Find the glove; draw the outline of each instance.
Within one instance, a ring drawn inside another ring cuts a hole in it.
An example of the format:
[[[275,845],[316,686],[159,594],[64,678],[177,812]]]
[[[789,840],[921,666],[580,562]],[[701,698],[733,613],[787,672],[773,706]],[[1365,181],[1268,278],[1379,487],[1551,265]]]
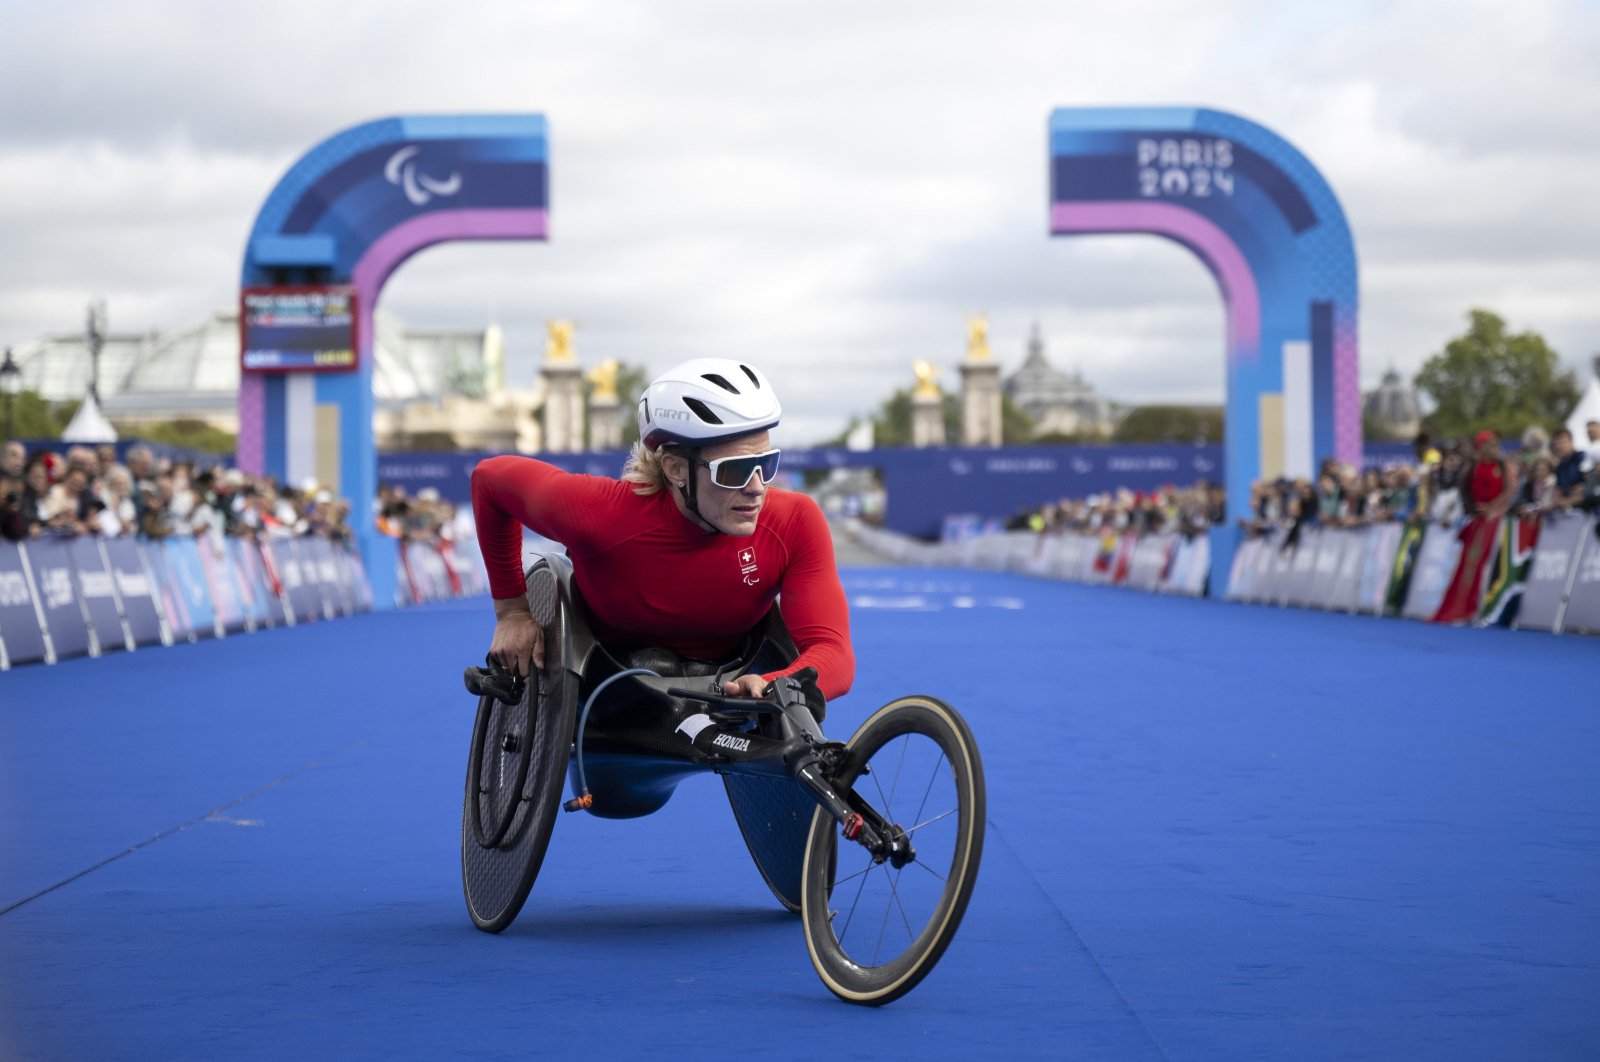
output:
[[[819,724],[826,716],[826,701],[817,683],[818,674],[815,668],[807,666],[790,675],[777,678],[770,685],[768,695],[777,703],[803,704]]]

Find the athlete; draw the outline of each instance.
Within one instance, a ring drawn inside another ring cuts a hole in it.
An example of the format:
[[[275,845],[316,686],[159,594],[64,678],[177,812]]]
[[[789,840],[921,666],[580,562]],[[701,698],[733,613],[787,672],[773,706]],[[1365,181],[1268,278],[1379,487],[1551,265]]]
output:
[[[473,506],[497,619],[489,655],[520,674],[544,665],[543,632],[528,610],[522,565],[522,526],[566,545],[578,591],[590,612],[596,637],[610,646],[659,647],[699,660],[719,660],[734,651],[782,593],[781,614],[800,655],[782,671],[740,676],[722,684],[723,695],[761,697],[774,678],[814,670],[816,688],[829,700],[847,692],[855,675],[846,604],[824,516],[809,496],[770,487],[781,457],[768,432],[779,423],[782,407],[762,372],[733,359],[701,358],[678,365],[655,380],[641,396],[637,410],[640,435],[620,479],[569,474],[536,459],[504,456],[482,461],[472,475]]]

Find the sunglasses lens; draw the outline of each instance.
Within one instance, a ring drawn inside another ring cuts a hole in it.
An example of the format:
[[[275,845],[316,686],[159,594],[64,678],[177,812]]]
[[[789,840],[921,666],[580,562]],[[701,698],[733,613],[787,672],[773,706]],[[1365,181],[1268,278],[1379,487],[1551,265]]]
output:
[[[752,475],[759,469],[764,483],[770,483],[778,468],[780,455],[778,451],[772,451],[764,454],[723,459],[716,463],[714,479],[717,485],[732,489],[740,489],[748,483]]]

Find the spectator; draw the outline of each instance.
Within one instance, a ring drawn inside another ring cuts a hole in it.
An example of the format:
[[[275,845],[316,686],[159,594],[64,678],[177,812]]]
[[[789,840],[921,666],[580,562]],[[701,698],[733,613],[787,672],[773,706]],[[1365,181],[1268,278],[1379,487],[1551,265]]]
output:
[[[56,534],[68,536],[82,534],[88,530],[92,495],[88,488],[88,473],[81,462],[73,464],[69,456],[69,463],[62,480],[51,487],[44,501],[41,512],[47,528]]]
[[[12,440],[5,443],[4,449],[0,453],[0,473],[18,480],[23,478],[27,462],[27,450],[21,442]]]
[[[1551,458],[1554,463],[1553,471],[1556,507],[1571,507],[1581,504],[1584,492],[1586,455],[1575,450],[1571,432],[1565,428],[1560,428],[1551,437]]]
[[[23,482],[20,477],[0,470],[0,537],[10,541],[20,541],[26,537],[28,532],[27,522],[23,514]]]
[[[1529,426],[1522,435],[1518,457],[1522,473],[1528,474],[1537,458],[1549,456],[1549,435],[1540,426]]]
[[[33,458],[27,463],[23,477],[24,487],[21,502],[21,511],[28,538],[42,534],[46,521],[43,505],[51,487],[47,462],[41,454]]]
[[[1600,420],[1589,420],[1586,424],[1586,431],[1588,441],[1586,451],[1588,458],[1588,471],[1592,472],[1600,468]]]
[[[1545,454],[1534,459],[1519,490],[1514,511],[1524,515],[1538,515],[1558,507],[1560,498],[1551,455]]]

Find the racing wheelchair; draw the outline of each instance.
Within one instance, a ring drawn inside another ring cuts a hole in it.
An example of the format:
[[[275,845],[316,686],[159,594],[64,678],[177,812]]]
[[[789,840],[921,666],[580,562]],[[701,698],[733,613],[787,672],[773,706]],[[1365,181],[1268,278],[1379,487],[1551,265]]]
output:
[[[936,964],[957,931],[975,883],[984,838],[985,790],[981,760],[970,730],[956,710],[929,696],[900,697],[872,714],[846,743],[828,741],[820,730],[826,707],[813,686],[793,678],[779,679],[762,699],[721,697],[720,679],[783,668],[798,655],[775,606],[737,654],[719,664],[681,659],[664,650],[615,651],[593,638],[565,556],[542,555],[528,568],[526,583],[531,613],[544,629],[544,667],[523,678],[494,664],[466,669],[466,688],[479,698],[469,754],[461,838],[463,885],[468,910],[477,928],[498,933],[514,921],[532,889],[561,809],[619,818],[648,815],[665,804],[683,778],[708,772],[720,775],[748,851],[779,904],[800,915],[811,960],[823,983],[842,1000],[863,1005],[887,1004],[914,988]],[[576,796],[562,802],[563,779],[570,774]]]

